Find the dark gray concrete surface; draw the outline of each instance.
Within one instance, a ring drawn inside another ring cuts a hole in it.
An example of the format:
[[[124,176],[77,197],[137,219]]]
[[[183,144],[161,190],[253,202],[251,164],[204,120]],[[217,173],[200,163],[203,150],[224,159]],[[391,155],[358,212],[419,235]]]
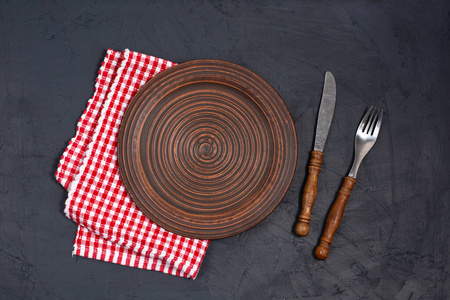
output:
[[[375,299],[446,299],[450,297],[449,263],[450,165],[450,100],[449,48],[450,2],[442,1],[55,1],[0,1],[0,299]],[[59,157],[75,131],[76,123],[93,91],[95,77],[107,48],[122,50],[126,48],[178,62],[207,58],[226,60],[245,66],[266,79],[284,99],[295,122],[299,144],[297,171],[288,193],[276,210],[257,227],[235,237],[211,242],[197,279],[193,281],[156,272],[142,270],[71,256],[76,225],[63,215],[63,203],[68,193],[53,178]],[[366,109],[374,103],[385,109],[385,118],[379,140],[364,161],[342,222],[334,239],[329,259],[324,262],[314,259],[313,251],[319,239],[327,212],[352,161],[355,129]],[[309,154],[312,149],[316,116],[320,99],[324,74],[328,69],[335,74],[338,92],[335,116],[325,149],[324,165],[320,176],[318,197],[313,212],[311,234],[305,238],[296,237],[292,231],[299,209],[299,201]]]

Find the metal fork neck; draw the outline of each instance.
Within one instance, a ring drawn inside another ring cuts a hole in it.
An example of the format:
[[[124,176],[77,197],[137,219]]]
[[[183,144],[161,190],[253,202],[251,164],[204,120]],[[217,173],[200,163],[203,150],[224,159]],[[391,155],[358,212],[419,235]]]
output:
[[[358,170],[357,169],[357,168],[352,167],[352,168],[348,174],[348,177],[352,177],[352,178],[356,179],[356,175]]]
[[[356,179],[357,173],[360,165],[362,161],[362,158],[355,157],[353,164],[348,174],[348,177],[352,177],[352,178]]]

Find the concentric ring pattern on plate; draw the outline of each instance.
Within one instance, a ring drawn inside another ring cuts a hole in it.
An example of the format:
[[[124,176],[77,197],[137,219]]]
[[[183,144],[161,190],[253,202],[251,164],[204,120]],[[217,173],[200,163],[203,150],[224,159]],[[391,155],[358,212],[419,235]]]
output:
[[[251,71],[237,65],[218,60],[197,60],[175,66],[157,75],[144,86],[133,99],[126,110],[119,133],[118,146],[119,167],[121,176],[132,199],[145,215],[162,227],[174,233],[193,238],[212,239],[228,237],[252,228],[270,214],[283,198],[291,182],[295,170],[297,154],[296,132],[290,115],[283,101],[269,84]]]

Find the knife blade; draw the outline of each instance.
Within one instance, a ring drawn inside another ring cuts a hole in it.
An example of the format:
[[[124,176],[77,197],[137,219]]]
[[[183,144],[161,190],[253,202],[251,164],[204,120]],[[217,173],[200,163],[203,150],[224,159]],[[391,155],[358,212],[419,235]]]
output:
[[[308,178],[304,188],[302,199],[302,209],[299,216],[299,220],[295,228],[296,235],[304,236],[308,235],[310,229],[311,211],[316,198],[318,177],[320,173],[323,157],[324,156],[323,151],[333,117],[335,108],[336,92],[336,83],[333,74],[327,70],[325,76],[322,97],[318,113],[314,149],[311,153],[311,156],[308,168]]]
[[[322,97],[318,115],[315,141],[314,150],[323,152],[324,147],[328,134],[329,130],[333,117],[335,108],[336,90],[336,85],[334,77],[331,72],[326,72],[325,77]]]

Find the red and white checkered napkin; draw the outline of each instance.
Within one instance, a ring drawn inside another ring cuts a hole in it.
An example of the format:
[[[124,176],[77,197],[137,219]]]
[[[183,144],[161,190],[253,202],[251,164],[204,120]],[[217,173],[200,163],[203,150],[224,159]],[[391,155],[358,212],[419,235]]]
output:
[[[71,140],[60,161],[55,175],[57,179],[68,191],[68,198],[65,204],[65,215],[79,224],[76,236],[73,254],[128,266],[159,271],[178,276],[195,279],[210,241],[187,238],[168,232],[151,221],[137,208],[128,195],[119,175],[116,150],[119,127],[126,108],[129,102],[140,88],[157,73],[176,64],[169,61],[127,50],[123,52],[108,50],[97,77],[94,96],[88,101],[88,105],[78,123],[76,136]]]

